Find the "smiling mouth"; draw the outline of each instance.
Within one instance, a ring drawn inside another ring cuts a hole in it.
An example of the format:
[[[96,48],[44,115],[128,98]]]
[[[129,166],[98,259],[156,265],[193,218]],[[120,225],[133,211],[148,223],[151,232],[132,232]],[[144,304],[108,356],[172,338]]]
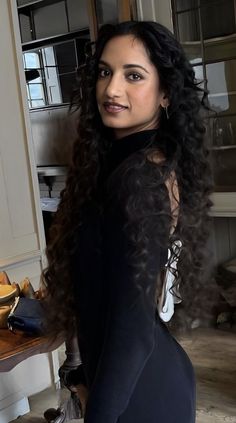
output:
[[[119,104],[117,103],[113,103],[105,102],[103,105],[106,112],[111,113],[117,113],[127,109],[127,107]]]

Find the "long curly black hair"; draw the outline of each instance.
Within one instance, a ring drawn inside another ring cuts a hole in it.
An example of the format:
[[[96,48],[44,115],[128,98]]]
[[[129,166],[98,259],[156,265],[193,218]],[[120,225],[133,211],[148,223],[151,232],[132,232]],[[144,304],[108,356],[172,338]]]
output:
[[[101,28],[97,42],[88,46],[85,64],[79,69],[78,84],[71,103],[71,108],[76,109],[79,116],[78,125],[78,137],[73,148],[73,153],[65,188],[61,193],[60,204],[50,231],[50,241],[46,249],[48,266],[43,273],[43,278],[51,304],[49,316],[54,332],[63,331],[72,331],[75,324],[73,313],[74,304],[70,273],[70,261],[75,249],[75,234],[81,222],[81,207],[88,201],[95,199],[99,181],[99,177],[107,157],[111,141],[111,130],[103,125],[96,103],[96,85],[99,59],[107,42],[115,36],[132,35],[143,43],[151,61],[157,69],[161,86],[169,100],[168,119],[163,108],[159,113],[158,146],[163,152],[166,159],[161,168],[164,183],[174,170],[177,177],[180,195],[178,226],[170,240],[170,246],[176,238],[182,241],[183,246],[178,266],[178,277],[181,281],[181,295],[184,300],[181,306],[187,310],[185,314],[191,321],[207,312],[211,308],[207,302],[211,297],[203,275],[208,255],[206,246],[209,233],[209,210],[212,204],[209,197],[213,190],[211,168],[209,164],[209,153],[204,140],[205,130],[203,117],[205,92],[196,80],[194,71],[181,46],[172,33],[159,23],[146,21],[130,21],[112,25],[106,25]],[[163,197],[163,210],[168,210],[168,199],[162,187],[156,186],[156,192]],[[136,238],[136,249],[142,251],[143,245],[140,234]],[[135,214],[139,208],[130,206],[130,218],[135,220]],[[169,222],[167,218],[164,223],[169,234]],[[139,173],[140,181],[142,185],[142,172]]]

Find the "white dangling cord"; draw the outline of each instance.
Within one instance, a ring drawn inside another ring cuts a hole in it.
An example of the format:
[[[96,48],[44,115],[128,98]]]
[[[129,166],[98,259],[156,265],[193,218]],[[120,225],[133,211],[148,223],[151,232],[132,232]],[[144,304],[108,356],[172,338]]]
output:
[[[179,257],[182,244],[183,243],[179,240],[177,240],[172,244],[172,248],[175,255],[175,259],[171,261],[171,249],[168,249],[168,259],[165,267],[167,267],[161,295],[159,299],[158,308],[158,312],[160,317],[164,322],[168,322],[174,314],[174,305],[182,301],[178,290],[178,286],[173,287],[173,282],[174,284],[175,277],[168,267],[169,263],[171,262],[171,268],[177,271],[177,264]]]

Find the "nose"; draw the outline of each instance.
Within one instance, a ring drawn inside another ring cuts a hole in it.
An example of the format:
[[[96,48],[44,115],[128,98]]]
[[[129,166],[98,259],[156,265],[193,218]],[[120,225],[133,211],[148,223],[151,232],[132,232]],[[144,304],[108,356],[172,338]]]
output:
[[[123,86],[122,82],[122,78],[117,74],[113,74],[110,78],[107,83],[106,89],[106,93],[107,97],[111,98],[120,97],[122,93]]]

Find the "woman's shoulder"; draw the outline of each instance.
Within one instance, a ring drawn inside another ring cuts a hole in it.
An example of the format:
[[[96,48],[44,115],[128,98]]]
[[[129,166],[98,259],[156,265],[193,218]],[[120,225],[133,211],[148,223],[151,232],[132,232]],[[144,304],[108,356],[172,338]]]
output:
[[[154,178],[155,182],[164,182],[163,175],[163,169],[162,167],[165,162],[165,156],[158,148],[154,147],[143,150],[144,149],[140,150],[133,153],[124,159],[111,173],[108,177],[107,182],[108,187],[111,187],[115,185],[121,189],[127,188],[138,189],[142,189],[148,181]]]
[[[138,151],[126,158],[108,177],[106,187],[106,197],[107,203],[115,205],[118,207],[122,206],[126,207],[128,203],[133,205],[136,211],[140,208],[141,211],[156,212],[154,210],[163,208],[163,203],[167,204],[168,196],[168,191],[165,183],[165,179],[162,167],[164,160],[164,156],[159,154],[158,150],[150,149],[150,151]]]

